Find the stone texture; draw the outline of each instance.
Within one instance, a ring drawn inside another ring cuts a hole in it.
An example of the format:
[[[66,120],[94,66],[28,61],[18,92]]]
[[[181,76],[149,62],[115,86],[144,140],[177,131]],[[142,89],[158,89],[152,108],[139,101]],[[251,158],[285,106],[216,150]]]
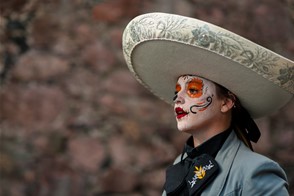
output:
[[[108,0],[110,1],[100,3],[95,6],[94,7],[92,11],[93,17],[95,20],[102,21],[108,23],[114,23],[119,22],[122,18],[127,17],[132,17],[138,14],[141,2],[140,1],[132,0]]]
[[[95,42],[85,47],[81,53],[81,58],[83,62],[82,63],[89,66],[95,70],[96,70],[103,73],[111,69],[115,61],[115,59],[114,54],[103,45],[99,42]]]
[[[109,144],[109,154],[111,161],[111,165],[118,168],[129,168],[132,163],[132,155],[128,152],[130,152],[129,147],[130,149],[130,145],[126,140],[126,139],[118,135],[116,135],[108,139]]]
[[[61,24],[58,20],[58,17],[44,10],[44,12],[40,12],[40,15],[33,20],[31,24],[30,29],[31,32],[29,38],[29,42],[30,46],[35,47],[39,49],[47,50],[51,48],[52,47],[52,43],[55,43],[57,39]]]
[[[128,70],[123,57],[121,46],[121,37],[125,26],[130,19],[138,14],[156,11],[166,11],[194,17],[214,23],[240,34],[293,60],[294,54],[294,24],[293,3],[289,1],[263,0],[259,1],[250,0],[229,1],[209,0],[195,0],[173,1],[167,0],[151,1],[147,0],[71,1],[24,1],[14,0],[1,3],[0,8],[0,42],[0,174],[0,195],[65,195],[77,196],[82,195],[137,196],[141,195],[152,196],[161,194],[165,176],[165,170],[182,151],[184,142],[190,136],[177,131],[172,107],[157,99],[134,79]],[[263,137],[254,146],[256,151],[277,161],[286,171],[290,184],[294,183],[293,161],[294,117],[294,101],[268,117],[257,120]],[[290,195],[294,193],[293,186],[290,186]]]
[[[141,182],[142,186],[147,187],[148,187],[149,191],[152,190],[160,191],[164,188],[163,187],[165,180],[165,169],[154,169],[151,171],[147,171],[143,173],[143,177],[141,178]]]
[[[21,56],[14,68],[11,74],[12,78],[16,80],[24,81],[43,80],[52,80],[57,77],[61,76],[69,71],[70,67],[69,63],[66,59],[55,56],[48,53],[37,51],[32,50]]]
[[[113,192],[122,193],[128,193],[132,192],[133,188],[134,190],[138,184],[138,176],[133,172],[122,167],[118,167],[120,168],[111,168],[103,174],[100,181],[101,185],[101,192],[104,193],[109,193]]]
[[[71,163],[72,167],[83,170],[87,172],[94,172],[98,171],[101,166],[102,166],[105,155],[105,150],[103,144],[98,140],[94,138],[82,137],[78,137],[80,138],[71,139],[68,144],[69,154],[71,158],[72,162]]]
[[[36,129],[45,129],[45,127],[49,127],[63,110],[65,101],[65,96],[61,90],[57,87],[50,87],[38,85],[18,86],[20,85],[9,85],[4,88],[0,94],[1,98],[1,117],[7,121],[13,124],[17,124],[24,127]]]
[[[103,88],[104,86],[104,91],[109,93],[116,94],[119,96],[127,95],[128,96],[137,95],[138,93],[138,88],[140,88],[140,85],[139,87],[138,83],[127,70],[116,70],[107,77],[104,81]]]

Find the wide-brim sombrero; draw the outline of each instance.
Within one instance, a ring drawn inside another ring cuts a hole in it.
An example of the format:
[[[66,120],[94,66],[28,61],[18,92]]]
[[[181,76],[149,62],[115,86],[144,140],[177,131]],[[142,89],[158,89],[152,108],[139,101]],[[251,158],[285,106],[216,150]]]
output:
[[[275,53],[236,34],[215,25],[196,19],[178,15],[163,13],[149,13],[138,16],[129,22],[123,34],[123,52],[128,67],[138,81],[158,97],[169,103],[173,102],[176,81],[179,76],[187,74],[196,75],[213,81],[225,87],[235,94],[240,100],[242,104],[249,112],[253,118],[261,117],[273,112],[285,105],[293,96],[294,90],[293,86],[294,84],[293,78],[294,62]]]

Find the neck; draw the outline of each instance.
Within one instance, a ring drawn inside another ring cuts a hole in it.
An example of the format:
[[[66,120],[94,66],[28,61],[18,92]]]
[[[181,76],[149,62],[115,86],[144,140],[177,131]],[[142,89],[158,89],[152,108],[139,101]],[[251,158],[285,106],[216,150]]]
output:
[[[194,147],[196,147],[200,145],[211,138],[218,134],[227,130],[230,126],[230,121],[219,121],[224,123],[218,125],[218,126],[211,127],[207,129],[199,130],[196,131],[192,133],[194,143]]]

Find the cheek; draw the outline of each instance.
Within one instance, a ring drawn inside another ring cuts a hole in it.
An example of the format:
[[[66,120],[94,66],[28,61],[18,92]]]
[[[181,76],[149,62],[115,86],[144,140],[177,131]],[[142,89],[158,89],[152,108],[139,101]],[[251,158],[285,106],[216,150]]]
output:
[[[191,113],[196,114],[200,112],[206,111],[210,106],[212,104],[213,98],[214,97],[208,96],[207,98],[203,100],[199,100],[189,103],[189,108]]]

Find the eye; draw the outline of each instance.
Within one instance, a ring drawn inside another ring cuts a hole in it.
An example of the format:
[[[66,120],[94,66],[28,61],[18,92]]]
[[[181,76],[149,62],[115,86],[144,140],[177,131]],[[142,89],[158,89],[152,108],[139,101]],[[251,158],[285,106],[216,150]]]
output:
[[[187,93],[190,97],[194,98],[198,98],[198,97],[202,96],[203,82],[201,79],[195,78],[189,82],[187,86]]]
[[[190,94],[195,94],[199,93],[199,90],[195,88],[192,88],[188,89],[188,90]]]

